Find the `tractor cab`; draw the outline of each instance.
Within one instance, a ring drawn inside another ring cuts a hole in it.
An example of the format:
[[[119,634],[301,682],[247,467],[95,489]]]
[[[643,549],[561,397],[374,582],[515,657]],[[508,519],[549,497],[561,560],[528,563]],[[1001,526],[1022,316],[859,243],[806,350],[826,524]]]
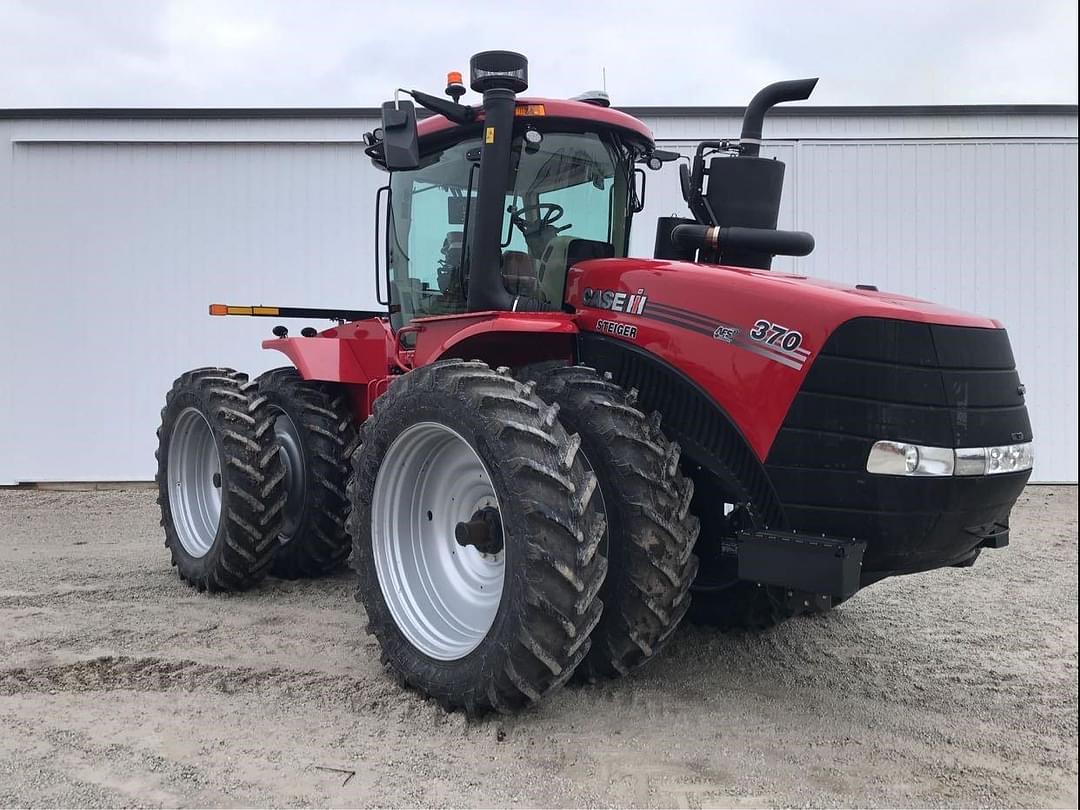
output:
[[[643,184],[635,164],[653,153],[652,133],[637,120],[592,101],[518,99],[515,92],[525,88],[524,57],[502,51],[474,56],[473,88],[485,94],[482,107],[470,107],[411,90],[410,95],[437,114],[416,124],[411,102],[394,101],[384,105],[384,132],[367,149],[377,166],[391,172],[379,217],[386,216],[384,261],[392,326],[397,330],[416,318],[489,310],[561,311],[568,268],[583,259],[626,257],[632,216],[642,208]],[[508,70],[484,69],[483,60],[506,59]]]
[[[618,139],[601,131],[569,132],[539,128],[529,123],[513,136],[509,177],[501,207],[498,266],[500,283],[509,294],[534,300],[538,309],[560,310],[569,262],[592,257],[625,256],[632,197],[631,153]],[[469,254],[478,218],[475,193],[482,139],[469,136],[423,155],[418,169],[394,172],[390,181],[390,240],[388,258],[393,321],[396,328],[416,317],[461,313],[468,310]]]

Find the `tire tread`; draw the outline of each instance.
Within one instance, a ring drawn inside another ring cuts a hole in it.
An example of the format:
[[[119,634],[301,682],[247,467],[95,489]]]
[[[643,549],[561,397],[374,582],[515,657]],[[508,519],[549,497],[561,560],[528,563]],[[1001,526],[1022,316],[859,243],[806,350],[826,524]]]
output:
[[[590,367],[551,363],[523,368],[517,376],[536,381],[536,391],[543,400],[559,408],[560,419],[577,432],[579,444],[584,442],[599,479],[609,516],[618,511],[611,525],[621,527],[621,537],[608,537],[608,552],[611,568],[600,596],[606,608],[592,635],[593,645],[578,671],[579,678],[590,681],[624,675],[653,658],[661,649],[689,607],[689,590],[698,566],[692,551],[700,529],[697,519],[687,513],[687,492],[693,485],[678,472],[679,446],[662,435],[660,414],[646,415],[635,407],[636,395],[623,389]],[[599,547],[602,537],[590,538],[583,548]]]

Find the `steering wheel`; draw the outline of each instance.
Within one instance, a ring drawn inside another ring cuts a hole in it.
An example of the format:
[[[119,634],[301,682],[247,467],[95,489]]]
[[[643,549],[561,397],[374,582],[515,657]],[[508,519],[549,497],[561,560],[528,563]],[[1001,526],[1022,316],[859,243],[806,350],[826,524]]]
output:
[[[556,221],[562,218],[564,210],[561,205],[553,203],[540,203],[538,204],[519,208],[512,206],[507,210],[510,215],[510,221],[527,237],[541,233],[545,228],[552,227]],[[539,220],[535,227],[530,227],[524,215],[535,212]],[[562,232],[570,227],[570,224],[554,229],[556,233]]]

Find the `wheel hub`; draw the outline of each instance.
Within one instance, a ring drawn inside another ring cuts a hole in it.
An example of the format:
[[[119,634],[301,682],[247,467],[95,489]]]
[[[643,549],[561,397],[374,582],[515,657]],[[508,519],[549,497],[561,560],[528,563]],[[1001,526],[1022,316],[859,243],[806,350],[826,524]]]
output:
[[[482,555],[491,556],[498,555],[503,549],[503,538],[501,522],[498,511],[490,507],[486,507],[474,513],[471,520],[458,523],[455,529],[455,541],[462,547],[474,546]]]

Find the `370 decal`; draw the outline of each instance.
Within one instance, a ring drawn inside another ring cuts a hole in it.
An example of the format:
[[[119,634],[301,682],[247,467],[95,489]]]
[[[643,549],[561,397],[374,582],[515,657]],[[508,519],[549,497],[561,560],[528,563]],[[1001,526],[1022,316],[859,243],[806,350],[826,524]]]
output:
[[[801,332],[764,319],[756,320],[753,327],[748,333],[749,337],[754,340],[770,346],[775,346],[785,351],[794,353],[801,347],[803,339]]]
[[[799,331],[766,319],[758,319],[747,333],[747,339],[741,347],[774,361],[800,371],[812,352],[803,347],[803,334]]]

